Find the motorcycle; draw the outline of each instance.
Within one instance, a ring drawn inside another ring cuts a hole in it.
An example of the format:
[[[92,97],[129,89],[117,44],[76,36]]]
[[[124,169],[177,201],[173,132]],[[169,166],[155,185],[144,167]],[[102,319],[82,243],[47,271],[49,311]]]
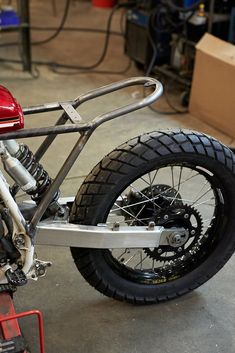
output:
[[[212,137],[195,131],[169,130],[145,133],[122,144],[102,159],[86,177],[75,198],[61,198],[59,188],[92,134],[98,126],[108,121],[151,104],[161,97],[163,86],[154,78],[139,77],[128,79],[90,91],[70,101],[45,104],[22,109],[10,92],[1,85],[0,92],[0,156],[5,171],[12,179],[12,186],[0,173],[0,291],[14,292],[18,287],[45,275],[52,262],[39,260],[34,251],[36,244],[70,247],[72,256],[79,271],[88,283],[103,294],[118,300],[136,304],[152,304],[172,299],[187,293],[201,285],[217,273],[233,254],[235,247],[235,219],[234,215],[235,193],[235,160],[233,151]],[[151,89],[150,93],[138,101],[98,116],[88,123],[84,123],[77,109],[85,102],[121,89],[136,85]],[[39,162],[58,135],[79,132],[79,138],[54,180]],[[54,126],[23,129],[25,116],[59,110],[63,112]],[[16,142],[17,139],[45,136],[44,140],[34,154],[26,144]],[[18,203],[16,197],[19,190],[30,196],[30,200]]]

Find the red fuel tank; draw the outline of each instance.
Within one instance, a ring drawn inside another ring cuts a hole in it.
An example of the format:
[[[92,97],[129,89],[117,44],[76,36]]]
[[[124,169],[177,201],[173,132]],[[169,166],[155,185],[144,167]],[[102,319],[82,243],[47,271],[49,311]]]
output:
[[[0,85],[0,134],[3,133],[20,129],[24,127],[24,117],[23,112],[21,107],[16,100],[12,95],[5,87]]]

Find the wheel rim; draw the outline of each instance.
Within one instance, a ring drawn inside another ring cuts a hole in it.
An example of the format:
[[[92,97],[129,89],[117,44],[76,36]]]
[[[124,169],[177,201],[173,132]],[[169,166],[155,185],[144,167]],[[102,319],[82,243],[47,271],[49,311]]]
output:
[[[131,226],[140,225],[147,225],[149,221],[154,221],[156,225],[162,225],[167,227],[176,226],[184,226],[192,233],[181,250],[171,246],[152,249],[116,249],[104,250],[104,256],[107,263],[112,267],[115,272],[129,280],[142,284],[157,285],[178,279],[189,273],[205,261],[205,260],[214,249],[226,225],[225,192],[218,177],[203,167],[199,167],[189,163],[182,165],[176,163],[153,170],[135,180],[122,192],[109,210],[105,218],[108,224],[120,223]]]

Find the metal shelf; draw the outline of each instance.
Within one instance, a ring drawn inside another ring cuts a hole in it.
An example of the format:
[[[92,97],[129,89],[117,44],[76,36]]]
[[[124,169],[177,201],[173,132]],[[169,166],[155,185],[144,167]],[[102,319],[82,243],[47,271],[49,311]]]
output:
[[[31,72],[32,70],[31,44],[30,31],[30,17],[29,0],[19,0],[17,1],[18,13],[20,17],[21,23],[20,25],[10,26],[4,26],[0,27],[0,32],[4,33],[5,32],[13,32],[18,31],[20,34],[20,39],[19,44],[21,49],[21,53],[22,65],[23,71],[26,71]]]

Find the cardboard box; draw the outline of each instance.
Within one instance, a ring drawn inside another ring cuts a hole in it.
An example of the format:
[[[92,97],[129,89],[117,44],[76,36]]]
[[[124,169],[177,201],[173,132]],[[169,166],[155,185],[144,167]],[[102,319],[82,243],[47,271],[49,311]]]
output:
[[[201,120],[224,132],[230,136],[235,138],[235,46],[219,39],[209,34],[205,34],[196,47],[196,59],[193,78],[189,109],[191,114]]]

